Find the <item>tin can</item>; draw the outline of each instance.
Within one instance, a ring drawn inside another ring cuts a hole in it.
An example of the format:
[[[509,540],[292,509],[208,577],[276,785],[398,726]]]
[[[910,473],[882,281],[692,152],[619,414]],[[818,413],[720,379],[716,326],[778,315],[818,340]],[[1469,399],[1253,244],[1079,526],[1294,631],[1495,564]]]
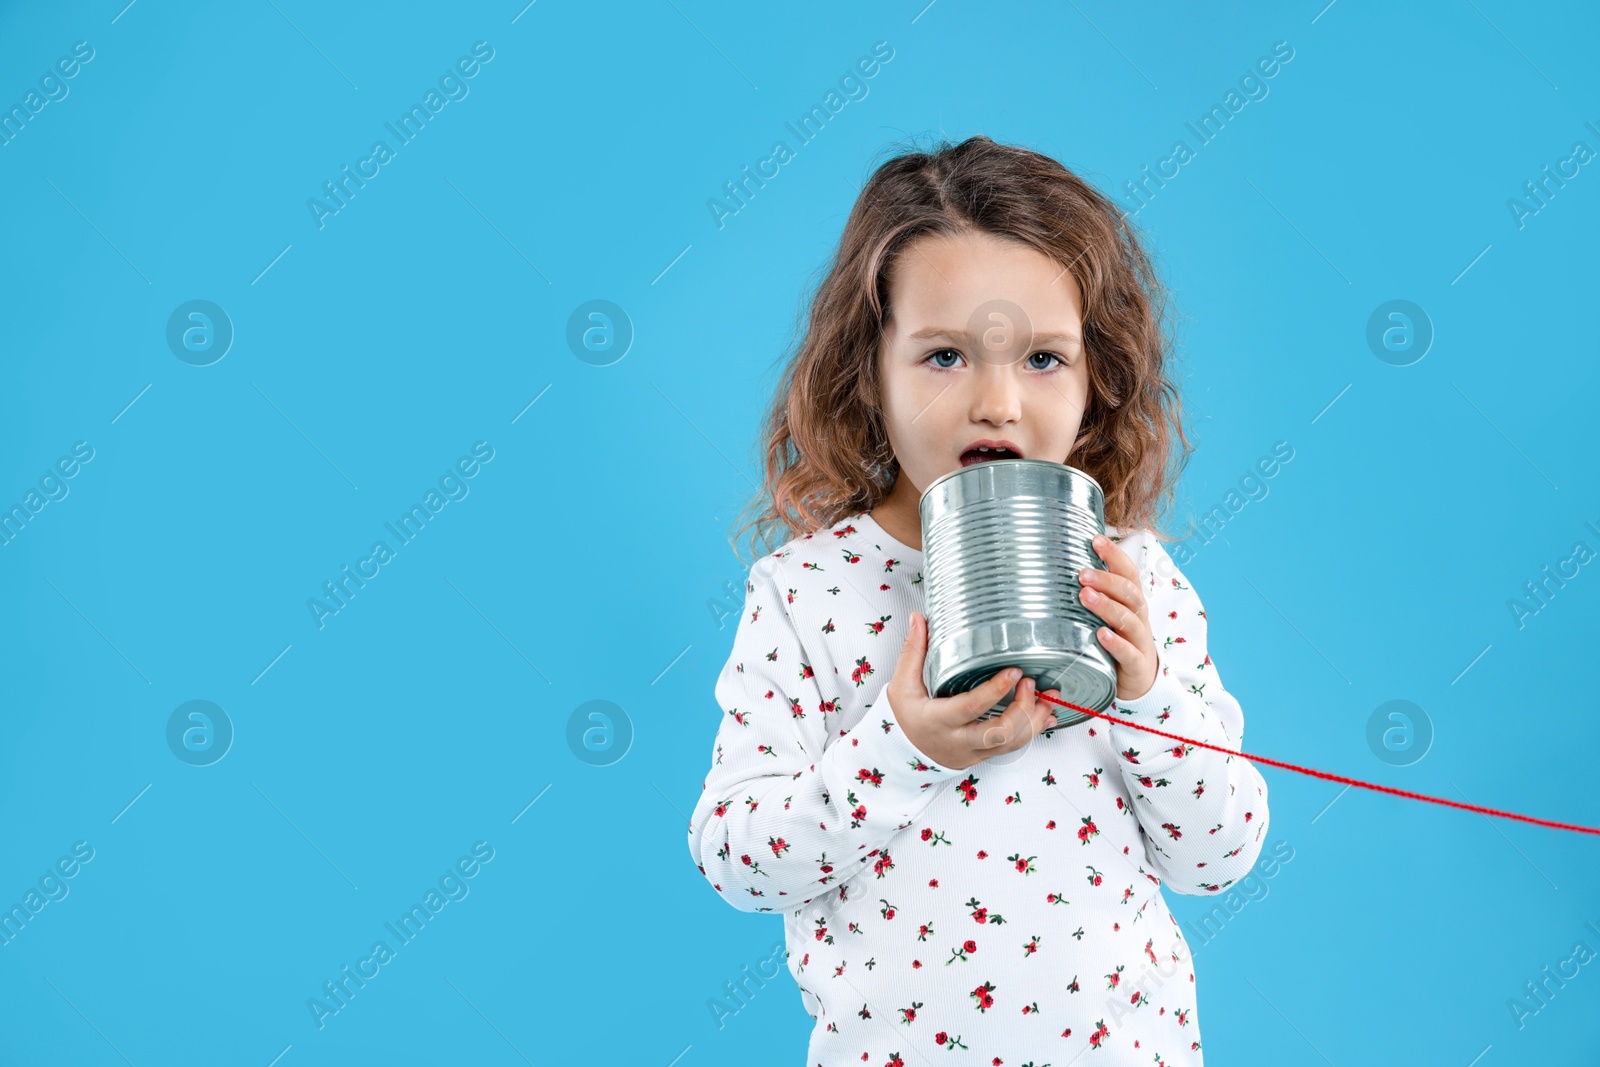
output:
[[[977,688],[1000,670],[1015,666],[1035,680],[1038,692],[1057,688],[1062,699],[1101,712],[1113,702],[1116,688],[1116,662],[1095,636],[1103,621],[1080,602],[1078,572],[1086,567],[1107,570],[1091,542],[1105,530],[1103,489],[1090,475],[1069,465],[1037,459],[1018,458],[983,461],[948,473],[930,483],[920,498],[926,615],[929,637],[923,680],[931,697],[945,697]],[[1056,705],[1056,726],[1073,725],[1092,716]],[[1015,686],[978,719],[999,716],[1015,697]]]

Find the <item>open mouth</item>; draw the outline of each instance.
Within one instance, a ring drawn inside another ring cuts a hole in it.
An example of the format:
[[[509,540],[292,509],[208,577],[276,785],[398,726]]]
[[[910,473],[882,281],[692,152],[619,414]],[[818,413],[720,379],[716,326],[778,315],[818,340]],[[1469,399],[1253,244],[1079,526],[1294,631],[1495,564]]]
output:
[[[966,467],[978,463],[1000,459],[1022,458],[1019,452],[1003,447],[973,447],[962,453],[960,457],[961,466]]]

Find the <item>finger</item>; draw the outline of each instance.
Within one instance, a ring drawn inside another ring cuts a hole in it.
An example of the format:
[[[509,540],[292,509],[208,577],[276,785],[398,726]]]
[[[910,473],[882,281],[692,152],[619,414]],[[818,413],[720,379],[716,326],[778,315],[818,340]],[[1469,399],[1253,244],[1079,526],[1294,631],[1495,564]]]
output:
[[[1082,586],[1086,588],[1093,588],[1096,592],[1104,594],[1129,608],[1133,613],[1143,617],[1146,609],[1146,602],[1138,583],[1113,572],[1101,570],[1089,567],[1080,572],[1079,579]]]
[[[1121,547],[1102,534],[1095,537],[1093,544],[1096,552],[1107,565],[1111,572],[1137,583],[1141,579],[1138,570],[1129,556]]]
[[[1080,599],[1085,606],[1117,630],[1128,633],[1132,627],[1144,624],[1144,620],[1126,605],[1093,588],[1084,588],[1080,590]]]
[[[1027,744],[1043,727],[1045,717],[1040,715],[1039,708],[1048,706],[1037,700],[1032,678],[1025,678],[1018,685],[1017,696],[998,718],[970,723],[964,730],[970,745],[985,758],[1015,750]]]
[[[1120,665],[1129,667],[1136,666],[1140,661],[1139,645],[1113,630],[1102,626],[1097,632],[1097,637]]]
[[[926,619],[920,612],[913,612],[892,680],[898,679],[902,685],[908,686],[913,693],[922,699],[928,697],[923,676],[927,644]]]
[[[1010,673],[1018,669],[1013,667],[1001,670],[980,685],[968,691],[934,701],[930,708],[944,725],[955,727],[973,722],[979,714],[991,708],[1005,697],[1012,687],[1019,684],[1020,676]]]
[[[950,711],[949,726],[959,726],[973,721],[1000,701],[1016,686],[1021,686],[1026,679],[1012,673],[1017,667],[1008,667],[996,671],[993,677],[972,689],[948,698],[953,702]]]

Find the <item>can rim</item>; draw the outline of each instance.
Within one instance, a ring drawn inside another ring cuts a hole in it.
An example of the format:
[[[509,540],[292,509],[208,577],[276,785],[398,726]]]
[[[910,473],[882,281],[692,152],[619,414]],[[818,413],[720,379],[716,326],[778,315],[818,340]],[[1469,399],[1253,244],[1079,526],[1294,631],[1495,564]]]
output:
[[[945,481],[961,474],[975,466],[985,465],[1008,464],[1012,465],[1031,464],[1046,465],[1064,468],[1075,473],[1099,489],[1103,498],[1106,494],[1102,485],[1091,475],[1079,468],[1068,464],[1028,457],[1012,458],[986,461],[966,467],[959,467],[938,477],[926,487],[919,498],[918,510],[920,515],[923,505],[933,491]]]

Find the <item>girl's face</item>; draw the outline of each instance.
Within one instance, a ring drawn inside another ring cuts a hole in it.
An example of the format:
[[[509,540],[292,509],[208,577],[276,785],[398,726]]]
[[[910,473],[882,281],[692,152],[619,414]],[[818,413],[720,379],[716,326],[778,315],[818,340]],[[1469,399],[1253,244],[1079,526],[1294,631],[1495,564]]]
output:
[[[892,493],[891,510],[913,514],[922,491],[937,477],[984,457],[1001,458],[1007,453],[971,451],[977,443],[1005,443],[1013,455],[1067,463],[1086,407],[1089,390],[1079,291],[1070,273],[1052,259],[1023,243],[968,231],[958,236],[925,236],[910,243],[898,257],[889,283],[888,326],[878,355],[885,424],[901,473]]]

